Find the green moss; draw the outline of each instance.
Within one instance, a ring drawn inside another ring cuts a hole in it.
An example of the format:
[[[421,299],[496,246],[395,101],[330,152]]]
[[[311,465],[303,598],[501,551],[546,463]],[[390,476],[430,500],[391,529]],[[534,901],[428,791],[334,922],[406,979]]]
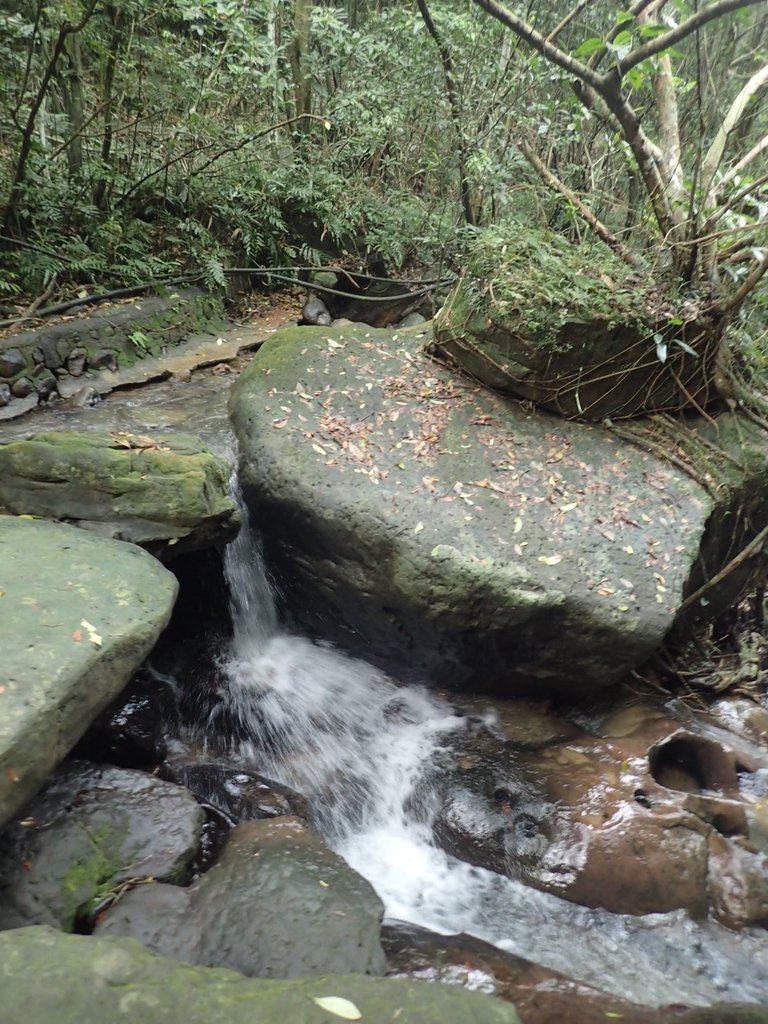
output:
[[[114,886],[116,876],[123,870],[120,854],[125,838],[125,829],[119,829],[106,822],[101,822],[94,831],[87,834],[91,850],[70,865],[63,878],[61,888],[63,903],[63,928],[68,931],[73,930],[77,920],[95,909],[105,898]]]
[[[513,237],[508,233],[503,237],[491,231],[480,233],[471,248],[463,287],[453,301],[453,317],[458,322],[489,316],[508,330],[522,335],[531,343],[557,351],[562,342],[561,333],[565,325],[602,321],[607,327],[634,326],[640,333],[653,332],[659,319],[650,309],[648,287],[640,287],[635,274],[603,244],[596,240],[574,245],[561,236],[542,228],[519,225]]]

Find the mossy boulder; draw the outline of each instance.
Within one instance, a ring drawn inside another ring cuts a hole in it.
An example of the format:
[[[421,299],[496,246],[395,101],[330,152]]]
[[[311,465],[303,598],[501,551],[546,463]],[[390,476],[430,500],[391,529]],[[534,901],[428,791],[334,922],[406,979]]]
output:
[[[151,556],[135,546],[99,537],[69,526],[0,515],[0,649],[4,673],[0,690],[0,822],[6,821],[30,799],[95,718],[120,691],[152,647],[170,617],[178,587],[176,578]]]
[[[671,299],[674,290],[668,281],[659,287],[621,262],[606,246],[597,241],[576,245],[545,229],[522,225],[514,237],[501,237],[488,231],[477,238],[462,278],[437,316],[427,350],[493,388],[529,400],[568,417],[598,420],[608,417],[629,417],[657,411],[700,410],[718,398],[713,381],[725,320],[703,313],[694,297]]]
[[[152,438],[118,431],[107,435],[53,431],[0,445],[0,508],[17,515],[25,514],[64,521],[106,536],[139,544],[159,557],[168,559],[188,550],[225,542],[234,536],[239,526],[239,514],[228,488],[229,466],[207,450],[200,439],[185,434]]]
[[[513,1006],[484,995],[452,987],[397,979],[383,979],[351,974],[292,980],[253,980],[227,970],[189,966],[151,954],[134,940],[64,935],[41,926],[0,934],[0,984],[3,993],[3,1024],[135,1024],[211,1024],[222,1020],[230,1024],[324,1024],[342,1019],[324,1009],[316,1000],[334,996],[348,1000],[358,1009],[365,1024],[503,1024],[520,1024]]]
[[[328,848],[320,835],[293,816],[242,823],[233,830],[218,862],[186,891],[169,886],[143,886],[133,891],[103,917],[98,934],[137,938],[159,954],[198,964],[234,969],[246,975],[269,978],[296,977],[348,971],[364,974],[384,974],[385,959],[379,936],[384,907],[369,883]]]
[[[0,835],[0,929],[47,923],[68,931],[86,921],[124,889],[154,880],[181,881],[199,845],[204,811],[187,790],[142,772],[70,761],[53,774],[40,794],[24,808],[22,821],[7,825]]]
[[[345,328],[285,328],[267,342],[232,389],[229,412],[241,447],[241,486],[266,539],[266,553],[301,624],[406,679],[427,679],[436,686],[533,693],[588,691],[614,683],[657,651],[704,574],[710,579],[768,522],[766,439],[753,423],[729,415],[686,432],[651,420],[646,434],[628,437],[616,429],[566,420],[519,404],[454,374],[422,353],[424,329],[382,330],[355,324]],[[763,566],[762,558],[746,559],[743,577],[731,572],[688,611],[711,615]],[[727,440],[722,451],[708,431]]]

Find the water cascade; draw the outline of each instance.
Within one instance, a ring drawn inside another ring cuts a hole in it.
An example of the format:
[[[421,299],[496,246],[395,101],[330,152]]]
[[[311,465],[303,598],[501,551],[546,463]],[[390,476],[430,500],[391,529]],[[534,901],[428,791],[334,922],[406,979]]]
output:
[[[258,539],[247,523],[226,554],[226,574],[230,588],[234,637],[223,663],[224,702],[209,724],[213,732],[225,721],[235,724],[234,761],[299,791],[310,800],[316,824],[332,847],[373,884],[385,904],[387,916],[444,933],[466,932],[631,1001],[653,1006],[674,1003],[754,1002],[764,998],[768,966],[766,936],[756,931],[737,935],[713,924],[692,922],[682,911],[636,918],[587,909],[451,857],[436,846],[431,829],[438,797],[429,772],[435,758],[444,755],[469,723],[448,704],[424,689],[400,686],[381,672],[330,647],[279,631],[274,600],[262,566]]]

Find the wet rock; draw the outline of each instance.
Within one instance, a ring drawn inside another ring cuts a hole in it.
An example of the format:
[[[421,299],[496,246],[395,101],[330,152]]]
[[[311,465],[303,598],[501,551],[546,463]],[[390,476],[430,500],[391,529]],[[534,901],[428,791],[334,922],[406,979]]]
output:
[[[729,697],[716,701],[709,709],[709,713],[722,727],[735,733],[738,737],[745,738],[763,746],[768,746],[768,707],[763,707],[750,699]]]
[[[294,815],[305,821],[309,821],[310,813],[306,799],[289,788],[250,772],[229,768],[220,764],[211,763],[181,766],[165,765],[162,775],[189,789],[201,802],[212,806],[234,822]]]
[[[228,967],[252,976],[275,978],[325,974],[341,970],[378,975],[384,973],[384,955],[378,938],[383,908],[370,885],[327,848],[320,836],[295,818],[278,818],[270,821],[248,822],[233,830],[217,864],[189,888],[186,910],[178,897],[172,897],[173,915],[163,921],[163,910],[154,904],[151,889],[131,892],[103,917],[97,934],[151,938],[150,948],[159,953],[199,964]]]
[[[34,390],[34,386],[30,380],[26,377],[19,377],[10,388],[14,397],[19,398],[25,398],[32,394]]]
[[[427,322],[426,317],[416,311],[405,316],[400,322],[399,326],[403,328],[419,326]]]
[[[24,356],[18,348],[8,348],[3,351],[0,347],[0,377],[7,379],[11,378],[24,369],[26,362]]]
[[[338,996],[350,1000],[364,1015],[365,1024],[504,1024],[520,1024],[514,1007],[479,993],[397,979],[373,978],[350,974],[284,981],[267,981],[244,978],[232,972],[184,965],[154,955],[133,940],[64,935],[42,927],[0,934],[0,982],[3,990],[3,1024],[61,1024],[65,1020],[85,1024],[138,1020],[145,1024],[167,1024],[172,1021],[197,1024],[225,1021],[229,1024],[325,1024],[336,1019],[314,1001],[319,997]]]
[[[0,384],[0,407],[6,406],[12,399],[12,393],[10,387],[6,384]]]
[[[35,380],[34,385],[38,395],[42,399],[46,399],[57,391],[57,380],[55,375],[47,368],[43,365],[37,367],[33,373]]]
[[[73,756],[126,768],[144,768],[153,767],[163,761],[167,753],[165,725],[174,712],[174,698],[165,685],[147,671],[139,671],[124,692],[96,718],[73,751]],[[179,780],[169,779],[178,784],[183,784]]]
[[[143,773],[70,761],[56,772],[38,796],[24,809],[22,820],[6,826],[0,836],[0,928],[14,928],[29,924],[50,924],[68,931],[94,914],[120,890],[152,879],[181,880],[197,848],[203,813],[190,794],[183,789]]]
[[[114,350],[110,349],[100,349],[94,353],[89,362],[90,369],[95,370],[100,370],[105,369],[114,372],[117,370],[117,356]]]
[[[35,794],[51,770],[68,753],[93,720],[122,689],[168,622],[177,591],[176,579],[154,559],[136,547],[98,537],[64,525],[0,515],[0,564],[3,568],[2,614],[0,618],[0,647],[3,663],[2,715],[0,721],[0,822],[7,820]],[[45,572],[36,571],[34,566],[45,566]]]
[[[680,1019],[689,1020],[684,1009],[668,1007],[659,1010],[638,1006],[524,959],[505,952],[470,935],[438,935],[412,925],[389,925],[383,930],[383,943],[387,954],[388,974],[394,977],[407,977],[484,992],[514,1003],[525,1024],[604,1024],[611,1019],[627,1024],[663,1024]]]
[[[89,384],[78,389],[66,398],[63,404],[63,408],[78,409],[86,408],[97,404],[100,400],[100,396],[98,390]]]
[[[301,624],[407,679],[425,678],[437,686],[536,695],[593,690],[612,683],[655,651],[675,619],[712,507],[711,498],[691,477],[601,428],[538,415],[453,375],[420,355],[419,328],[377,331],[357,325],[329,338],[327,330],[285,328],[263,346],[231,390],[230,415],[241,446],[241,478],[247,500],[268,538],[267,555],[286,584],[286,597]],[[294,391],[299,379],[319,401],[301,399]],[[661,593],[655,572],[665,576]]]
[[[228,489],[229,468],[224,461],[212,455],[197,437],[177,435],[156,439],[125,433],[105,435],[62,432],[35,435],[28,439],[0,445],[0,502],[11,512],[65,520],[99,534],[139,544],[159,557],[172,558],[185,551],[225,542],[233,537],[239,526],[239,513]]]
[[[760,799],[744,785],[744,775],[761,771],[754,761],[714,740],[687,732],[677,719],[659,707],[631,700],[590,721],[594,736],[572,725],[568,739],[531,748],[508,738],[497,723],[511,716],[501,700],[495,703],[500,712],[494,720],[477,718],[478,727],[468,730],[451,756],[444,754],[436,783],[443,792],[434,830],[440,844],[459,857],[589,907],[598,907],[617,913],[644,914],[683,909],[698,919],[710,915],[732,928],[764,924],[768,894],[768,859],[755,839],[761,834]]]
[[[80,347],[77,347],[72,349],[66,359],[66,368],[69,374],[75,377],[80,376],[85,370],[87,363],[87,355],[86,350]]]

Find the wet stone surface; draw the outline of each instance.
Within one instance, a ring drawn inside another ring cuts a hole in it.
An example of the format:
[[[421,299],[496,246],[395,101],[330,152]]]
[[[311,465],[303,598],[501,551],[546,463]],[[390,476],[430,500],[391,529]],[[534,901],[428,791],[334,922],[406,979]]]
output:
[[[42,792],[25,809],[20,820],[8,825],[0,834],[0,928],[15,928],[30,924],[50,924],[69,931],[90,921],[97,912],[121,891],[152,879],[182,881],[198,845],[204,814],[188,791],[143,773],[82,762],[69,762],[56,771]]]
[[[218,863],[186,891],[150,886],[133,891],[104,916],[97,929],[99,935],[138,937],[157,953],[198,964],[229,967],[247,975],[270,978],[318,975],[340,970],[371,974],[384,974],[384,956],[379,939],[383,906],[368,883],[328,849],[319,835],[292,816],[242,824],[232,831]]]
[[[443,753],[433,781],[443,794],[434,830],[437,841],[454,855],[588,907],[600,907],[616,913],[643,914],[685,909],[695,918],[712,917],[731,928],[768,924],[768,865],[763,781],[768,775],[768,755],[743,744],[734,732],[714,739],[697,732],[658,705],[631,697],[591,724],[589,731],[571,722],[569,737],[566,725],[553,729],[547,742],[519,743],[520,721],[513,702],[493,701],[496,716],[476,719],[449,754]]]

